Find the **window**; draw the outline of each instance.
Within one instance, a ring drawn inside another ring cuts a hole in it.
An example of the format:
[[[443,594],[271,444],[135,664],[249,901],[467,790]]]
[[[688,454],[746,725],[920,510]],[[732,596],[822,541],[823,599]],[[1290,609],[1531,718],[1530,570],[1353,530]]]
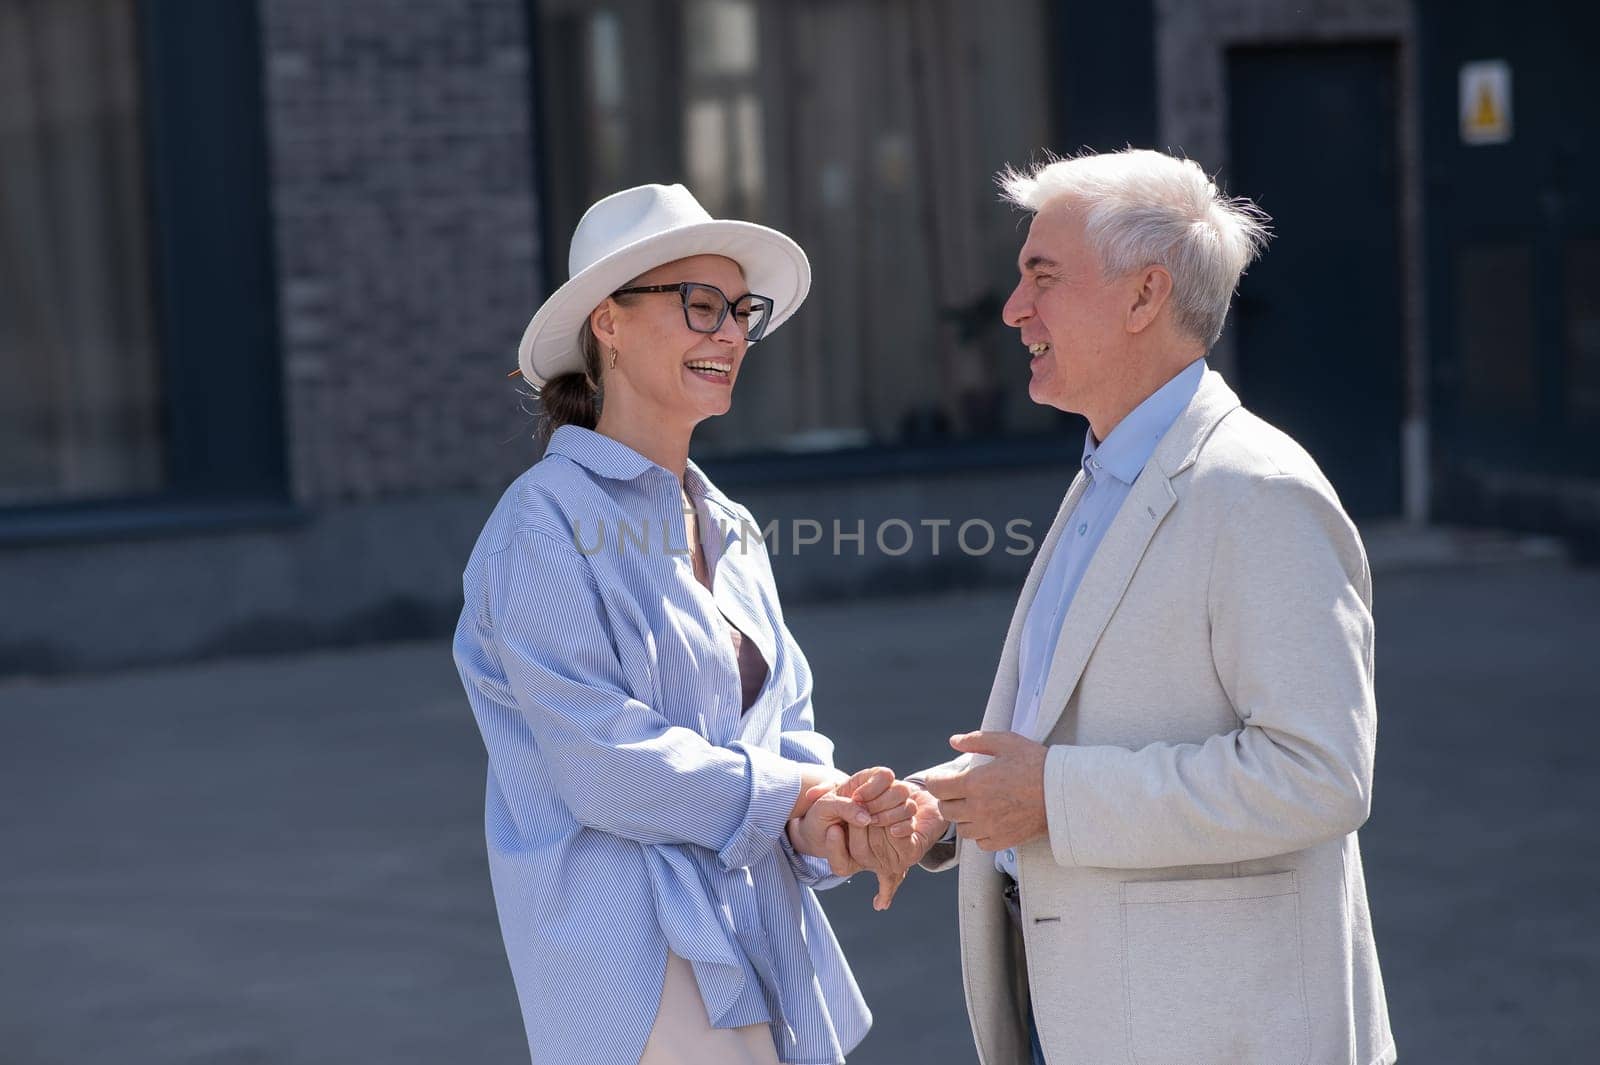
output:
[[[763,127],[757,79],[758,70],[757,5],[751,0],[689,0],[684,10],[683,48],[686,61],[683,156],[691,187],[706,208],[715,216],[760,218],[764,188]]]
[[[281,507],[287,488],[259,28],[254,4],[178,2],[174,0],[0,0],[0,533],[30,536],[140,524],[215,520],[221,507],[245,510]]]
[[[754,350],[731,414],[705,422],[696,434],[696,455],[821,450],[1061,432],[1079,423],[1027,400],[1027,366],[1015,335],[999,321],[1000,307],[1015,281],[1021,217],[998,202],[991,175],[1006,163],[1024,163],[1048,143],[1049,95],[1043,61],[1043,14],[1039,0],[1001,0],[989,5],[855,3],[820,0],[684,0],[669,5],[632,0],[541,0],[534,5],[540,56],[534,88],[545,130],[540,148],[550,285],[565,280],[567,243],[583,210],[597,198],[630,184],[682,181],[712,213],[770,224],[794,236],[811,258],[815,280],[805,311]]]
[[[131,0],[0,0],[0,383],[0,506],[154,492],[164,477],[160,374],[156,351],[136,26]]]

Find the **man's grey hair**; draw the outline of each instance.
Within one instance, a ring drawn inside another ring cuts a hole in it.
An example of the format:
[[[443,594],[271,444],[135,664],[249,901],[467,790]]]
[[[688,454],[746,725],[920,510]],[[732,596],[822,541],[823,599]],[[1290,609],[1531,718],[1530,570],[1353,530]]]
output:
[[[1176,327],[1210,347],[1220,336],[1231,298],[1246,267],[1260,253],[1270,236],[1269,217],[1247,199],[1225,197],[1197,163],[1152,150],[1133,149],[1050,160],[1022,171],[1009,167],[996,176],[1004,199],[1035,214],[1054,201],[1065,200],[1085,212],[1087,240],[1098,256],[1105,279],[1153,265],[1163,265],[1173,278],[1172,297]]]

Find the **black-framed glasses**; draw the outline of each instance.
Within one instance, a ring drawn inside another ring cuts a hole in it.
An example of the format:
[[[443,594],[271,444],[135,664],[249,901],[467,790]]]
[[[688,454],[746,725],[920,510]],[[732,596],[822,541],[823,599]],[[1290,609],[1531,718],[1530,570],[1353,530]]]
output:
[[[684,283],[633,287],[616,290],[612,296],[635,294],[677,292],[680,296],[686,324],[690,330],[704,334],[714,334],[721,328],[731,309],[748,343],[754,343],[762,338],[770,321],[772,302],[768,297],[750,293],[731,301],[718,287],[700,283]]]

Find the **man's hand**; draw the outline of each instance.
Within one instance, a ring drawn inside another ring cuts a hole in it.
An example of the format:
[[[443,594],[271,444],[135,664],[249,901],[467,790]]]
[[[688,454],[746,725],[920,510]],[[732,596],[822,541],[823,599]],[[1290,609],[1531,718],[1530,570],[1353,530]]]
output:
[[[826,858],[834,875],[848,876],[867,868],[880,879],[874,908],[887,909],[908,867],[919,859],[944,826],[933,801],[922,789],[895,778],[891,769],[876,767],[862,771],[832,786],[820,783],[804,790],[795,806],[800,815],[790,820],[788,828],[791,845],[800,852]],[[930,838],[931,822],[937,821],[937,829]]]
[[[828,828],[830,850],[836,853],[841,839],[845,840],[849,858],[854,864],[873,870],[878,879],[879,889],[874,899],[874,908],[881,911],[889,908],[910,867],[917,864],[943,833],[947,822],[939,815],[937,799],[925,789],[912,785],[913,815],[908,821],[898,822],[888,830],[850,826],[848,832],[841,826]]]
[[[992,852],[1020,845],[1047,834],[1048,826],[1044,797],[1044,769],[1048,748],[1010,731],[978,732],[952,736],[950,745],[958,751],[991,756],[982,763],[957,773],[930,773],[926,785],[937,799],[941,817],[956,823],[959,837],[975,841],[981,849]]]
[[[820,817],[840,823],[890,828],[896,835],[910,835],[910,821],[916,809],[912,797],[913,786],[895,778],[894,771],[886,767],[872,767],[848,776],[830,769],[827,775],[816,772],[802,775],[802,788],[790,816],[791,820],[808,818],[815,809]]]
[[[911,798],[912,786],[896,779],[892,770],[885,767],[872,767],[845,778],[842,773],[831,779],[824,777],[815,783],[804,784],[788,823],[790,843],[798,852],[828,859],[835,875],[850,876],[864,867],[850,859],[842,827],[847,825],[910,836],[916,807]],[[837,840],[830,843],[827,833],[828,826],[842,826]]]

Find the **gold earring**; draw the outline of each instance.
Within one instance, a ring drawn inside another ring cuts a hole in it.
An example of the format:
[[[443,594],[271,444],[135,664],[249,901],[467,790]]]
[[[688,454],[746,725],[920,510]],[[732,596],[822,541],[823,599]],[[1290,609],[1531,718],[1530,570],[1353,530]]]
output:
[[[609,349],[610,353],[609,358],[608,368],[613,369],[615,368],[617,359],[617,351],[614,347]]]

